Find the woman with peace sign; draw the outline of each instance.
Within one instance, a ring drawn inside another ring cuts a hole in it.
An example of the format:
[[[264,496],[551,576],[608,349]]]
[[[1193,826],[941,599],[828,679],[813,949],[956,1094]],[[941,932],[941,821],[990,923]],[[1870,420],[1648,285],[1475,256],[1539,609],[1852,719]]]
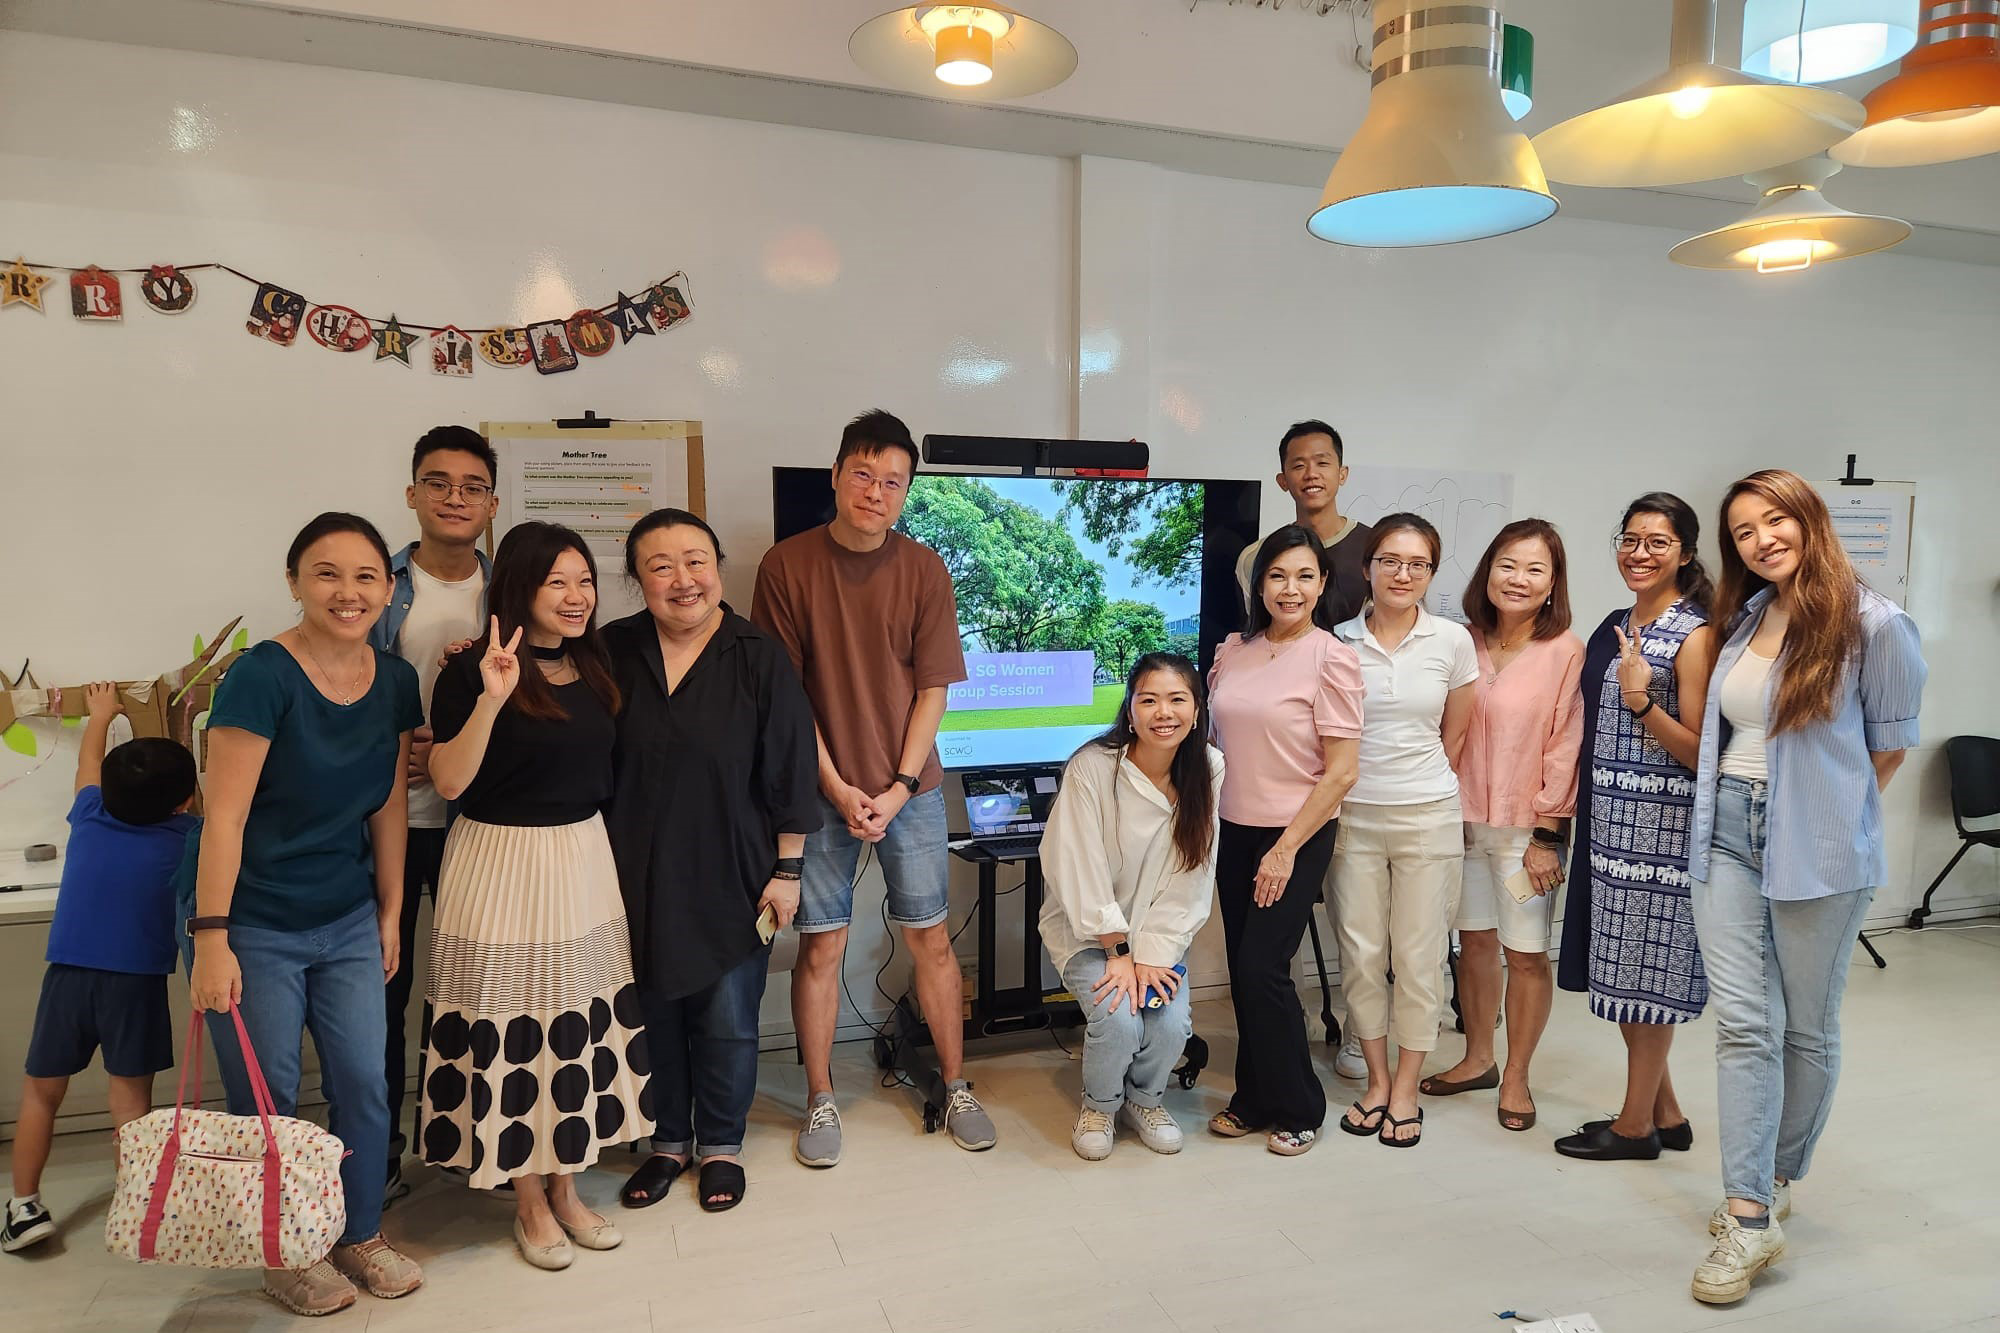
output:
[[[574,1260],[570,1242],[588,1249],[613,1249],[622,1236],[577,1197],[573,1176],[596,1161],[602,1146],[643,1137],[652,1130],[647,1053],[615,864],[600,809],[610,800],[618,691],[595,628],[596,569],[581,536],[557,524],[525,523],[510,531],[499,547],[489,586],[490,632],[443,668],[434,691],[431,777],[441,795],[459,803],[440,872],[428,994],[434,1013],[426,1043],[420,1149],[427,1162],[467,1169],[474,1189],[514,1184],[516,1242],[525,1260],[540,1269],[564,1269]]]
[[[1675,1026],[1700,1016],[1709,992],[1691,916],[1688,852],[1701,708],[1715,651],[1707,620],[1713,590],[1698,555],[1699,521],[1685,501],[1664,491],[1633,500],[1612,540],[1612,555],[1634,603],[1607,616],[1587,644],[1581,675],[1584,717],[1576,813],[1577,847],[1571,862],[1558,982],[1565,990],[1589,990],[1591,1012],[1618,1024],[1627,1049],[1627,1083],[1622,1109],[1614,1119],[1591,1121],[1555,1143],[1558,1153],[1585,1160],[1657,1159],[1663,1147],[1685,1151],[1693,1134],[1675,1096],[1666,1064]]]

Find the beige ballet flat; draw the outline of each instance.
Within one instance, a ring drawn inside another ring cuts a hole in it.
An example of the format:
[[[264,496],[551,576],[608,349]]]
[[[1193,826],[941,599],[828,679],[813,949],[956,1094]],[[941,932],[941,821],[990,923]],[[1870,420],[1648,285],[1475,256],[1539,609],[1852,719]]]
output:
[[[528,1239],[518,1215],[514,1221],[514,1238],[521,1255],[530,1265],[546,1271],[561,1271],[571,1266],[574,1258],[574,1251],[567,1239],[545,1246],[534,1245]]]
[[[603,1251],[614,1249],[622,1244],[623,1237],[617,1226],[602,1220],[588,1227],[575,1227],[556,1214],[556,1220],[563,1230],[576,1245],[588,1250]]]

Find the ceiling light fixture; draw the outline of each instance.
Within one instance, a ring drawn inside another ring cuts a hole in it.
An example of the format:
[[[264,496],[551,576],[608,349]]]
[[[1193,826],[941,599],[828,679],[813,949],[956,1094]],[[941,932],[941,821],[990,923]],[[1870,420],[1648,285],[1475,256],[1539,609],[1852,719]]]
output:
[[[1484,5],[1434,4],[1426,0],[1375,0],[1371,97],[1363,123],[1338,158],[1307,228],[1316,238],[1358,247],[1393,248],[1455,243],[1515,232],[1548,219],[1559,208],[1528,140],[1509,119],[1500,98],[1502,27],[1497,11]]]
[[[854,31],[849,40],[850,55],[869,75],[904,91],[974,97],[983,100],[1005,100],[1047,90],[1068,78],[1078,63],[1074,46],[1056,30],[1006,6],[943,4],[906,7],[877,16]]]
[[[1851,213],[1824,199],[1824,183],[1840,170],[1840,164],[1821,156],[1747,176],[1763,196],[1743,220],[1681,242],[1668,252],[1674,263],[1693,268],[1752,271],[1762,274],[1789,272],[1887,249],[1910,237],[1913,229],[1910,223],[1892,217]]]
[[[1858,128],[1866,116],[1859,101],[1833,90],[1779,82],[1714,64],[1714,0],[1674,0],[1669,72],[1592,111],[1571,118],[1535,137],[1534,145],[1551,179],[1591,186],[1630,188],[1682,184],[1744,174],[1823,152]]]
[[[1920,0],[1745,0],[1741,66],[1746,72],[1787,82],[1826,83],[1859,75],[1897,61],[1916,44]]]
[[[1868,116],[1866,125],[1832,152],[1844,164],[1874,167],[1898,167],[1960,160],[2000,152],[2000,0],[1926,0],[1918,44],[1904,59],[1900,72],[1871,91],[1864,100]]]

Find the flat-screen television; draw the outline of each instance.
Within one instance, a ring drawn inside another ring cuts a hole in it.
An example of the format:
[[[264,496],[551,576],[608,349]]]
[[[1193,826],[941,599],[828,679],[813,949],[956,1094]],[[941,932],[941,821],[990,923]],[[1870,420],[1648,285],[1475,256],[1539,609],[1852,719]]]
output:
[[[1059,763],[1114,720],[1130,665],[1149,650],[1181,651],[1206,671],[1222,638],[1242,625],[1243,609],[1233,570],[1240,551],[1259,538],[1259,482],[922,473],[913,483],[898,529],[938,551],[953,578],[969,679],[952,687],[937,746],[947,769]],[[827,468],[774,467],[774,538],[781,540],[831,520],[833,497]]]

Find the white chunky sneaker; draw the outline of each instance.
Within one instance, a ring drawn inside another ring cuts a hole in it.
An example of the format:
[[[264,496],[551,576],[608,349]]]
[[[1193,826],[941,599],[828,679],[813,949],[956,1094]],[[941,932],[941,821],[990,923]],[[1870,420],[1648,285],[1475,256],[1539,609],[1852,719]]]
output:
[[[1086,1106],[1081,1109],[1072,1133],[1072,1147],[1080,1158],[1091,1161],[1103,1160],[1111,1153],[1114,1142],[1113,1117],[1108,1113]]]
[[[1792,1212],[1790,1182],[1784,1182],[1774,1185],[1774,1197],[1769,1212],[1779,1223],[1789,1220]],[[1713,1236],[1719,1236],[1724,1226],[1723,1218],[1728,1214],[1728,1202],[1726,1198],[1711,1215],[1708,1226],[1709,1233]]]
[[[1334,1069],[1338,1077],[1351,1080],[1361,1080],[1367,1078],[1367,1068],[1359,1039],[1350,1035],[1345,1038],[1335,1058]]]
[[[1759,1230],[1746,1229],[1732,1216],[1728,1216],[1707,1257],[1696,1269],[1691,1284],[1692,1295],[1699,1301],[1710,1304],[1732,1304],[1745,1296],[1756,1276],[1784,1255],[1785,1240],[1781,1224],[1774,1217],[1766,1228]]]
[[[1156,1153],[1171,1154],[1179,1152],[1183,1145],[1183,1132],[1170,1113],[1160,1106],[1146,1107],[1136,1105],[1128,1101],[1121,1107],[1121,1117],[1125,1124],[1135,1130],[1146,1147]]]

